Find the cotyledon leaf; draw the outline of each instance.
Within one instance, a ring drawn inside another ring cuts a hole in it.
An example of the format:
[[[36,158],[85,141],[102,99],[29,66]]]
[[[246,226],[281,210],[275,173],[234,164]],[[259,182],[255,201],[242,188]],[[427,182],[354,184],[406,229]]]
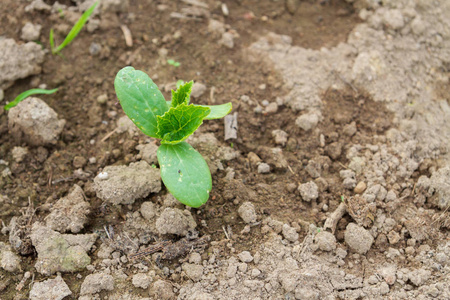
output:
[[[161,138],[157,133],[157,116],[163,115],[168,109],[165,99],[155,83],[150,78],[147,74],[132,67],[126,67],[121,69],[116,76],[114,84],[116,93],[122,107],[126,114],[143,133],[151,137],[157,138]]]
[[[211,110],[207,117],[203,118],[206,120],[218,119],[222,118],[231,112],[232,108],[232,104],[231,102],[220,105],[210,105],[212,106],[206,105],[199,105],[193,104],[196,106],[206,107],[211,109]],[[171,107],[172,101],[166,101],[168,107]]]
[[[206,120],[219,119],[224,117],[231,112],[232,108],[232,104],[231,102],[220,105],[214,105],[210,106],[200,105],[198,106],[210,108],[210,113],[205,118]]]
[[[172,107],[162,116],[157,116],[157,126],[158,130],[157,135],[162,137],[161,144],[176,144],[183,141],[193,133],[203,123],[203,119],[210,113],[210,108],[193,105],[187,105],[183,103],[176,107]]]
[[[182,203],[191,207],[197,208],[207,202],[212,186],[212,181],[210,171],[206,162],[203,158],[192,146],[185,142],[182,142],[175,145],[166,144],[162,144],[157,151],[157,156],[160,167],[161,177],[166,187],[175,198]]]
[[[193,81],[191,81],[179,86],[176,90],[177,91],[171,90],[172,96],[172,101],[171,103],[173,107],[177,107],[179,105],[184,103],[184,104],[188,105],[189,103],[191,91],[192,91]]]

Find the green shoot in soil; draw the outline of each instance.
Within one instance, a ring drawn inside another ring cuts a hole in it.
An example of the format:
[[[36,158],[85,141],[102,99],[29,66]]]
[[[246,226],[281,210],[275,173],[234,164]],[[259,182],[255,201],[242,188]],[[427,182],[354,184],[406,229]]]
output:
[[[172,101],[166,101],[156,85],[147,74],[132,67],[125,67],[117,73],[114,84],[117,96],[125,113],[142,132],[151,137],[161,139],[161,145],[158,149],[157,154],[162,179],[166,187],[173,196],[183,204],[197,208],[207,202],[212,186],[212,181],[209,168],[203,157],[190,145],[185,141],[205,120],[222,118],[230,112],[232,108],[231,103],[213,106],[189,104],[193,81],[181,84],[172,92]]]
[[[20,94],[11,102],[4,106],[4,109],[7,110],[17,105],[23,100],[32,95],[41,94],[50,94],[54,93],[59,89],[55,88],[57,89],[48,90],[44,89],[31,89],[24,92]]]
[[[176,61],[172,59],[168,59],[167,62],[168,64],[173,66],[175,67],[179,67],[181,63]]]
[[[81,17],[73,27],[69,33],[66,37],[62,44],[55,48],[54,33],[52,28],[50,31],[50,35],[49,37],[51,49],[52,54],[60,54],[60,50],[61,52],[65,47],[71,43],[73,39],[77,36],[91,15],[98,4],[100,2],[95,2],[89,9],[85,11]]]

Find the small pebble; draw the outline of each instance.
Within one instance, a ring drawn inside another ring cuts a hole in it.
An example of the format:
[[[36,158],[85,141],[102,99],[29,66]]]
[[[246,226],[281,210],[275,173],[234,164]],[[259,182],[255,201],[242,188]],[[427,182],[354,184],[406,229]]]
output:
[[[354,187],[354,192],[357,194],[362,194],[365,190],[367,186],[366,186],[365,182],[361,181],[356,185],[355,189]]]
[[[99,95],[97,98],[97,102],[100,104],[104,104],[106,103],[108,99],[108,95],[106,94],[101,94],[103,95]]]
[[[266,163],[262,163],[258,165],[258,173],[262,174],[266,174],[270,172],[270,166]]]

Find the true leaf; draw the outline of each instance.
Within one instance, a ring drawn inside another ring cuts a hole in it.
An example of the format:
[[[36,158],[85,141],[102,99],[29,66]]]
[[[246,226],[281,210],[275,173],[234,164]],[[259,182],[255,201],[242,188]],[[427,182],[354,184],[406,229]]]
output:
[[[161,177],[166,187],[175,198],[182,203],[191,207],[197,208],[207,202],[212,186],[211,176],[208,165],[200,154],[191,146],[187,142],[182,142],[175,145],[163,144],[158,148],[157,155],[161,173]]]
[[[189,136],[203,123],[203,119],[210,113],[210,108],[193,105],[187,105],[183,103],[176,107],[172,107],[162,116],[157,117],[158,136],[162,138],[161,144],[176,144],[181,142]]]
[[[187,105],[189,104],[190,96],[192,90],[193,82],[194,81],[189,82],[179,86],[176,90],[177,91],[172,90],[172,106],[175,107],[183,103]]]
[[[147,135],[156,138],[162,138],[156,133],[158,132],[157,123],[157,116],[164,115],[168,109],[165,99],[155,83],[150,78],[147,74],[132,67],[125,67],[119,71],[115,79],[114,85],[117,96],[123,109],[127,115],[140,130]]]

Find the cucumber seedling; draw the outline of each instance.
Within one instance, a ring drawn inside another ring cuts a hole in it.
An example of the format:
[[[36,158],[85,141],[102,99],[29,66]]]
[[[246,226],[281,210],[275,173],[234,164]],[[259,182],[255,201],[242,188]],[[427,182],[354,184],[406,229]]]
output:
[[[147,74],[132,67],[125,67],[116,74],[114,85],[117,96],[125,113],[144,134],[161,140],[161,145],[157,151],[157,156],[160,167],[161,177],[168,191],[179,201],[188,206],[197,208],[207,202],[212,186],[212,181],[209,168],[203,157],[189,144],[185,140],[198,129],[204,120],[217,119],[224,117],[232,110],[231,102],[221,105],[209,106],[190,104],[190,96],[193,85],[192,81],[180,85],[172,94],[171,101],[166,101],[156,85]]]

